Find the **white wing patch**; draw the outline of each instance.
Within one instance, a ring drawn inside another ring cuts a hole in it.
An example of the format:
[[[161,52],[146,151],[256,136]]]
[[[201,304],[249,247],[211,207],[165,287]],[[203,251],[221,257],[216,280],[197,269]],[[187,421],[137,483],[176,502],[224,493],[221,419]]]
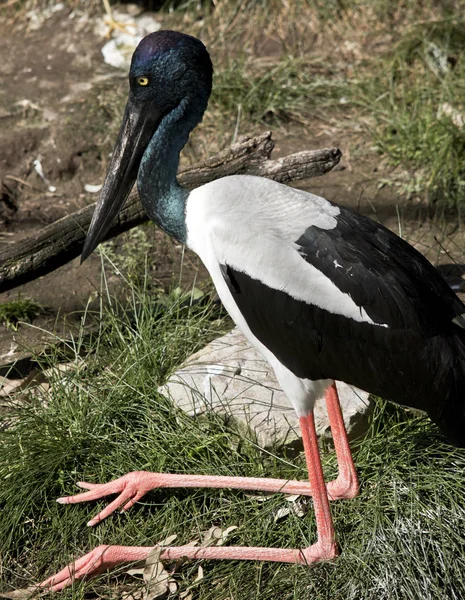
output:
[[[189,196],[186,207],[187,245],[198,254],[209,271],[223,301],[218,282],[219,264],[226,264],[236,270],[244,272],[269,287],[286,293],[294,298],[319,307],[332,313],[342,315],[357,321],[385,327],[387,324],[375,323],[362,307],[358,306],[349,294],[343,293],[327,276],[303,259],[295,242],[305,229],[313,225],[326,229],[334,229],[337,225],[338,208],[322,198],[262,178],[246,176],[233,176],[214,181],[194,190]],[[335,268],[343,267],[334,261]]]

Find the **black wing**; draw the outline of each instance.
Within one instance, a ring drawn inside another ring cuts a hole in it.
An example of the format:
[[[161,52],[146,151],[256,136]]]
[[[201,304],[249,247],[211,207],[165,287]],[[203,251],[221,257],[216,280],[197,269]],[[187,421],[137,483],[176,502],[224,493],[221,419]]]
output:
[[[341,291],[350,295],[356,304],[362,308],[377,323],[384,323],[395,329],[406,329],[423,334],[432,334],[437,331],[441,331],[465,311],[463,304],[427,259],[406,242],[385,227],[345,207],[339,207],[341,212],[337,219],[337,227],[329,231],[310,226],[296,242],[303,258],[331,279]]]
[[[222,264],[222,273],[235,301],[254,335],[297,377],[313,379],[337,379],[396,402],[423,409],[434,415],[439,394],[445,395],[454,383],[453,378],[458,359],[451,341],[457,337],[465,342],[465,331],[453,323],[453,319],[464,312],[465,308],[435,269],[420,253],[384,227],[342,206],[337,227],[331,230],[309,227],[296,242],[296,252],[332,280],[340,290],[350,295],[356,304],[365,310],[372,320],[388,327],[357,321],[295,298],[284,292],[270,287],[236,268]]]

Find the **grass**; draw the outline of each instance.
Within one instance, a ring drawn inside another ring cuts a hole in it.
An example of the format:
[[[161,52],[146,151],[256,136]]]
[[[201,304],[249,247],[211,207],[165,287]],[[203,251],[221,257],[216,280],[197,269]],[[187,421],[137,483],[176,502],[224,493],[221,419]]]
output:
[[[22,297],[18,293],[18,298],[7,302],[0,305],[0,323],[4,324],[9,329],[17,330],[19,323],[23,321],[30,322],[43,311],[43,308],[35,301],[27,297]]]
[[[3,589],[22,588],[35,583],[101,543],[135,545],[149,545],[177,533],[176,545],[189,542],[214,525],[238,527],[227,541],[231,544],[297,547],[309,545],[314,540],[315,526],[311,503],[304,518],[292,514],[275,524],[275,512],[286,503],[278,493],[263,502],[237,491],[207,490],[156,490],[125,515],[115,514],[94,529],[84,525],[104,502],[70,506],[57,505],[53,499],[76,492],[76,480],[103,482],[137,469],[166,472],[302,478],[307,477],[302,455],[290,460],[281,448],[261,449],[252,436],[241,434],[217,415],[193,420],[156,392],[157,388],[183,359],[230,326],[217,305],[205,301],[192,304],[188,295],[154,298],[131,283],[132,307],[125,310],[114,300],[99,316],[99,330],[91,340],[83,337],[68,345],[65,356],[42,358],[44,368],[70,358],[72,350],[76,367],[51,376],[49,390],[32,389],[7,401],[2,410],[0,434],[0,543]],[[333,504],[334,521],[343,551],[338,561],[308,569],[296,566],[229,562],[204,562],[204,577],[195,587],[195,598],[333,599],[461,599],[465,593],[465,494],[465,452],[448,446],[427,419],[379,401],[367,437],[353,444],[355,459],[362,484],[361,494],[357,499]],[[119,571],[77,585],[62,594],[62,598],[116,597],[143,584]],[[182,593],[191,585],[197,573],[197,564],[185,563],[173,575]],[[335,453],[325,446],[322,454],[327,478],[336,476]]]
[[[367,65],[367,72],[353,89],[352,100],[360,107],[368,107],[374,121],[370,132],[378,147],[379,152],[389,157],[391,164],[411,170],[413,186],[406,189],[410,196],[420,197],[427,203],[455,209],[461,214],[465,201],[465,170],[462,158],[465,147],[465,57],[463,41],[464,21],[460,18],[449,18],[442,21],[415,24],[402,35],[390,56],[378,58]]]
[[[363,128],[363,149],[374,148],[397,169],[390,182],[410,200],[462,213],[465,200],[465,175],[462,157],[465,146],[465,125],[457,125],[465,121],[465,67],[463,2],[446,2],[403,0],[397,2],[357,0],[278,2],[274,0],[263,0],[259,2],[223,0],[214,3],[186,1],[166,2],[163,24],[201,37],[211,52],[215,67],[214,89],[205,121],[190,143],[198,149],[185,155],[192,161],[226,147],[237,134],[249,134],[263,127],[300,128],[302,137],[315,138],[329,125],[347,156],[356,156],[350,137],[354,129]],[[127,82],[114,80],[99,85],[98,93],[89,94],[89,115],[83,124],[70,117],[66,127],[70,134],[92,140],[91,149],[83,158],[84,168],[100,163],[104,172],[126,98]],[[88,9],[92,15],[102,11],[101,0],[89,0]],[[24,10],[24,1],[9,3],[9,10]],[[37,10],[47,4],[41,0],[32,0],[28,3]],[[373,154],[372,163],[379,162],[379,157]],[[380,177],[384,180],[390,176],[381,172]]]
[[[297,57],[282,56],[279,60],[252,60],[245,57],[235,57],[222,63],[217,70],[210,108],[225,115],[236,115],[240,107],[242,119],[247,123],[261,123],[274,124],[292,120],[297,121],[301,120],[317,109],[321,111],[329,106],[341,89],[341,84],[336,77],[332,77],[321,64],[321,70],[327,72],[318,76],[315,73],[319,65],[314,64],[312,73],[304,59]]]
[[[239,122],[243,133],[258,124],[304,123],[313,136],[317,124],[325,122],[336,128],[341,136],[349,135],[353,129],[364,129],[364,148],[372,146],[394,166],[398,168],[391,183],[401,170],[409,175],[401,190],[408,198],[462,214],[465,198],[465,174],[462,157],[465,145],[465,57],[463,12],[451,3],[381,2],[367,3],[362,0],[330,3],[304,2],[277,4],[271,1],[255,4],[232,11],[234,3],[220,2],[215,10],[194,33],[200,35],[211,49],[216,70],[213,95],[210,104],[215,128],[231,128]],[[273,49],[264,50],[268,41]]]

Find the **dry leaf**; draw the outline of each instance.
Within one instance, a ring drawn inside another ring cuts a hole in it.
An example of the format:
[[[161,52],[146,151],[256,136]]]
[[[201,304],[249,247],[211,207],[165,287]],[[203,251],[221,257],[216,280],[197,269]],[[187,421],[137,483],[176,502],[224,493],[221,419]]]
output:
[[[177,535],[176,534],[172,534],[174,535],[169,536],[165,539],[157,544],[158,546],[163,547],[172,545],[173,542],[177,539]]]
[[[204,575],[202,566],[199,566],[198,569],[198,573],[193,583],[195,583],[194,584],[203,579]]]
[[[13,394],[15,390],[20,391],[22,385],[24,381],[23,379],[13,380],[9,380],[8,378],[0,376],[0,397],[8,397]]]
[[[302,517],[306,514],[308,509],[306,503],[301,500],[297,500],[300,496],[296,496],[294,501],[294,497],[285,499],[289,502],[288,506],[280,507],[275,513],[274,518],[274,522],[277,522],[287,516],[292,512],[298,517]]]
[[[238,528],[238,526],[231,526],[223,530],[223,529],[219,527],[213,526],[208,530],[200,533],[201,537],[190,541],[187,545],[190,546],[198,546],[202,547],[214,545],[222,545],[225,541],[229,534],[234,530]]]
[[[48,590],[37,586],[32,586],[27,588],[21,589],[13,590],[9,592],[0,593],[0,598],[4,598],[16,600],[25,600],[34,597],[39,597],[44,595],[48,593]]]
[[[170,594],[174,594],[177,590],[177,585],[166,570],[160,560],[162,546],[156,546],[149,554],[146,560],[146,565],[144,569],[143,576],[147,586],[144,596],[144,600],[161,600]]]
[[[131,568],[125,573],[136,577],[142,575],[146,584],[146,590],[143,596],[143,600],[161,600],[166,598],[171,594],[175,594],[178,588],[177,584],[171,576],[165,569],[160,559],[161,554],[163,547],[171,545],[177,537],[176,535],[171,535],[154,547],[146,559],[144,566]],[[198,545],[202,547],[214,545],[222,545],[226,540],[229,534],[237,528],[237,526],[230,526],[225,529],[215,526],[204,532],[202,532],[200,540],[194,540],[188,544],[194,546]],[[190,589],[198,582],[204,578],[203,568],[199,565],[197,575],[192,585],[179,595],[182,600],[192,600],[192,595]],[[140,600],[140,596],[137,591],[124,596],[125,600]]]
[[[174,594],[177,592],[178,586],[174,579],[171,579],[168,584],[169,586],[169,588],[170,594]]]
[[[192,600],[192,593],[191,591],[195,584],[202,580],[204,576],[202,566],[199,565],[197,575],[193,583],[183,592],[179,596],[181,600]]]
[[[215,545],[219,546],[223,544],[228,536],[233,530],[237,529],[237,526],[231,526],[225,529],[215,526],[210,528],[207,532],[203,532],[201,541],[199,545],[202,547],[208,546]]]
[[[136,567],[132,568],[124,572],[126,574],[135,577],[143,576],[144,571],[144,567],[143,566],[138,568]]]
[[[203,532],[200,544],[198,544],[202,547],[216,545],[216,543],[221,537],[222,531],[220,527],[212,526],[207,532]]]
[[[279,522],[277,521],[281,520],[290,514],[291,510],[289,507],[281,507],[275,512],[274,517],[274,522]]]
[[[266,495],[248,494],[244,494],[247,498],[255,500],[259,502],[265,502],[271,499],[274,496],[271,494]]]
[[[288,502],[296,502],[300,497],[300,495],[296,494],[294,495],[288,495],[283,498]]]
[[[125,571],[125,574],[135,577],[144,577],[144,572],[146,565],[146,561],[138,561],[132,568]],[[178,535],[174,534],[169,536],[157,544],[156,548],[163,547],[171,545],[176,539]]]
[[[223,530],[222,531],[221,536],[218,542],[217,541],[217,546],[222,546],[231,532],[238,528],[238,526],[229,526],[229,527]]]
[[[164,569],[160,562],[161,548],[160,546],[155,546],[150,552],[146,558],[143,573],[144,581],[149,584],[152,579],[157,577],[158,572],[160,568]]]
[[[293,511],[298,517],[302,517],[307,513],[308,509],[308,504],[301,500],[296,502],[291,506]]]

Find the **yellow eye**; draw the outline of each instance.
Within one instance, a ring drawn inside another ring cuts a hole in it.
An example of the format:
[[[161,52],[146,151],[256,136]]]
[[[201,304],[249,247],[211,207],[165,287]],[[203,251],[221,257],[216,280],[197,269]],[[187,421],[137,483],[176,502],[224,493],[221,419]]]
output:
[[[138,85],[143,86],[147,86],[149,82],[149,79],[146,77],[140,76],[142,77],[138,77],[137,80]]]

